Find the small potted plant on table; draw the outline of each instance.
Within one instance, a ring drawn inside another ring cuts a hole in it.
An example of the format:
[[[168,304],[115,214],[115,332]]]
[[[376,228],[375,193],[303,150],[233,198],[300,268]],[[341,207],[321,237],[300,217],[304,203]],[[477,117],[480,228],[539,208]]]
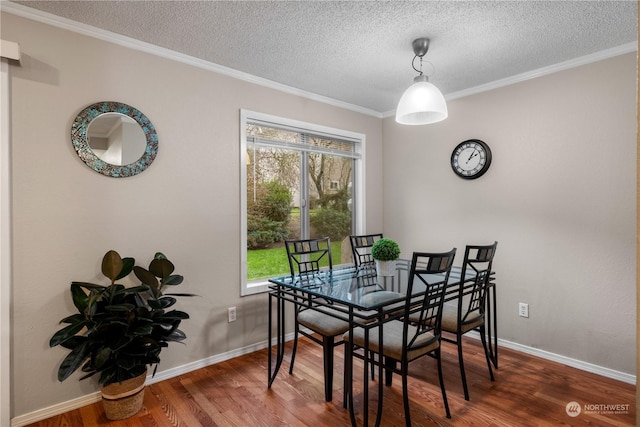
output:
[[[391,276],[395,275],[396,261],[400,254],[400,249],[398,244],[393,240],[389,238],[381,238],[372,245],[371,252],[371,257],[375,260],[377,273],[381,276]]]
[[[72,300],[78,312],[60,321],[68,325],[54,334],[50,341],[50,347],[60,345],[70,351],[61,364],[58,371],[58,380],[63,381],[79,368],[85,373],[81,380],[99,373],[98,381],[102,388],[103,402],[107,418],[114,420],[127,418],[137,413],[142,406],[147,367],[155,364],[153,375],[160,360],[160,352],[172,341],[183,341],[187,336],[178,328],[182,320],[190,318],[186,312],[168,309],[176,303],[176,296],[192,296],[192,294],[163,294],[163,287],[180,285],[184,276],[173,274],[174,266],[162,253],[157,253],[147,269],[135,265],[134,258],[121,258],[117,252],[110,250],[102,259],[102,273],[112,282],[109,286],[80,282],[72,282],[70,289]],[[133,271],[142,284],[138,286],[128,288],[115,282],[127,276]]]

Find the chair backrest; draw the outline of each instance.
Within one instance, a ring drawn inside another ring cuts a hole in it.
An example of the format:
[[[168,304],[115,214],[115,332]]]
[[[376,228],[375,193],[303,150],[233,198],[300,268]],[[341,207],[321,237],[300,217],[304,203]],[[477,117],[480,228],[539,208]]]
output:
[[[460,287],[458,299],[458,313],[459,325],[464,324],[467,319],[475,319],[484,315],[486,290],[491,280],[492,263],[496,250],[498,241],[490,245],[467,245],[466,248],[461,273],[461,278],[470,273],[476,274],[473,280],[472,286]]]
[[[405,349],[410,349],[422,341],[419,336],[430,333],[439,340],[441,329],[441,318],[445,292],[456,251],[455,247],[451,251],[442,253],[434,253],[414,252],[413,254],[407,291],[410,296],[415,286],[424,286],[427,290],[419,300],[408,298],[405,305],[404,324]],[[407,335],[410,322],[421,326],[415,328],[415,333],[411,336]],[[415,323],[412,319],[419,320]]]
[[[374,260],[371,256],[371,248],[375,242],[383,237],[382,232],[377,234],[359,235],[351,235],[350,238],[351,250],[352,248],[353,261],[356,267],[361,268],[366,267],[370,267],[374,265]]]
[[[291,276],[298,274],[302,276],[317,273],[320,269],[321,260],[326,259],[328,268],[332,269],[331,247],[330,238],[326,237],[324,238],[297,240],[285,240],[285,245],[287,253]]]

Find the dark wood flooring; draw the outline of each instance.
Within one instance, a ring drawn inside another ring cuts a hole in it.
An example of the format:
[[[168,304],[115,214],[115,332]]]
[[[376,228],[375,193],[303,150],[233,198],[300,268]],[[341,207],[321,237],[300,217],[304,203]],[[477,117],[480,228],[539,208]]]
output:
[[[443,342],[443,368],[452,419],[445,418],[437,376],[436,361],[428,357],[412,363],[409,386],[412,426],[585,426],[635,426],[635,386],[503,348],[499,352],[499,369],[495,371],[495,382],[490,381],[481,345],[477,340],[466,338],[464,342],[470,401],[464,401],[455,346]],[[33,424],[28,427],[121,427],[298,426],[349,426],[350,422],[348,411],[342,408],[343,349],[337,349],[334,384],[334,400],[330,403],[324,402],[321,346],[301,338],[293,376],[288,374],[289,351],[271,390],[267,388],[267,349],[188,373],[147,387],[142,411],[133,417],[119,422],[107,421],[100,402]],[[404,426],[400,377],[395,377],[393,386],[384,390],[383,426]],[[356,360],[354,397],[358,423],[362,424],[362,364]],[[377,383],[370,383],[370,423],[374,422],[377,400]],[[581,404],[581,413],[575,417],[569,417],[566,408],[571,401]],[[611,408],[603,405],[617,405],[618,413],[609,413]]]

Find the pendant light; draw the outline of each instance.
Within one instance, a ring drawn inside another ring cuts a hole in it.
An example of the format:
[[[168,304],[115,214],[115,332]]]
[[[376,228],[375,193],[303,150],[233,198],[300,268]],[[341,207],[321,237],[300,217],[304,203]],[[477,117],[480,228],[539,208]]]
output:
[[[412,45],[415,55],[412,62],[412,67],[420,74],[414,78],[414,83],[403,94],[399,102],[396,112],[396,122],[400,124],[411,125],[421,125],[435,123],[443,120],[448,117],[446,102],[443,95],[437,87],[428,81],[428,76],[424,75],[422,71],[422,65],[423,57],[428,51],[430,40],[426,38],[420,38],[413,41]],[[416,58],[420,58],[420,69],[417,69],[414,65]]]

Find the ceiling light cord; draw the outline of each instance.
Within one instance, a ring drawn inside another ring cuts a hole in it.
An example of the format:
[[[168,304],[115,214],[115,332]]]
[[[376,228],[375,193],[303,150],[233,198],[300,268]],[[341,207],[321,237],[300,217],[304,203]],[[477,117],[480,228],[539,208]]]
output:
[[[421,75],[423,74],[422,68],[423,64],[423,56],[415,55],[412,61],[412,65],[413,69]],[[415,59],[419,57],[420,59],[420,69],[417,69],[415,66]]]
[[[434,74],[435,74],[435,68],[431,62],[429,61],[423,61],[423,57],[418,55],[415,55],[412,61],[412,68],[421,76],[424,74],[427,79]],[[423,70],[423,63],[426,63],[431,65],[431,72],[427,75]],[[416,58],[420,58],[420,65],[418,70],[415,65],[415,60]]]

